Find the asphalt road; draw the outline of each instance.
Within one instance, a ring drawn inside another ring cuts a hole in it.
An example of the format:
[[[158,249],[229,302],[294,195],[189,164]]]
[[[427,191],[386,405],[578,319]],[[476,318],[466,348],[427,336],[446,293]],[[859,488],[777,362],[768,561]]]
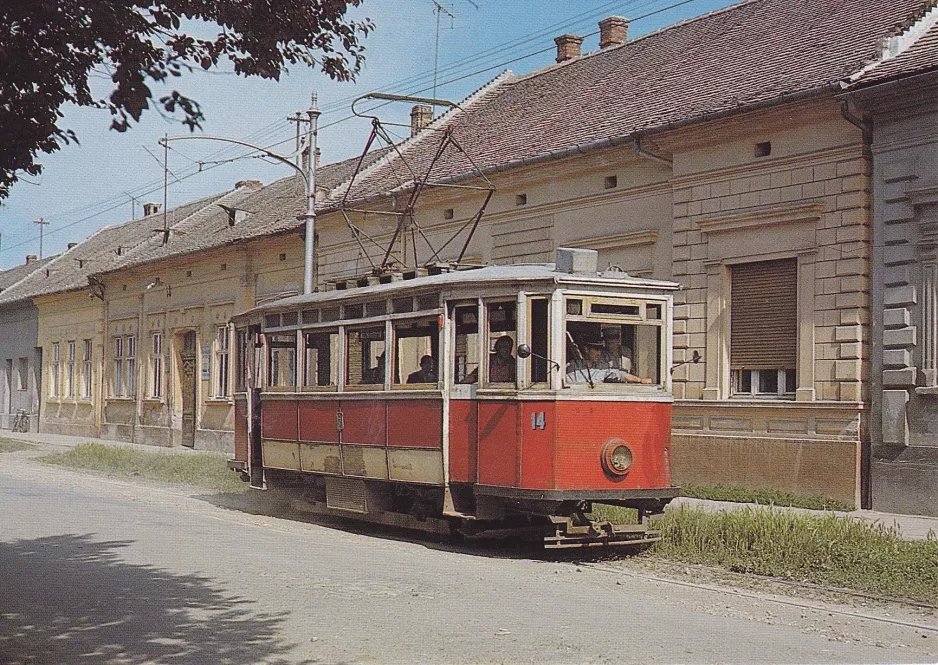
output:
[[[185,492],[111,480],[41,465],[19,453],[0,455],[0,663],[67,663],[101,665],[114,663],[233,664],[318,663],[816,663],[935,662],[938,658],[938,631],[933,612],[783,599],[762,593],[695,587],[693,577],[672,581],[626,566],[626,570],[525,556],[518,551],[447,547],[386,532],[372,533],[233,510],[219,497],[193,497]]]

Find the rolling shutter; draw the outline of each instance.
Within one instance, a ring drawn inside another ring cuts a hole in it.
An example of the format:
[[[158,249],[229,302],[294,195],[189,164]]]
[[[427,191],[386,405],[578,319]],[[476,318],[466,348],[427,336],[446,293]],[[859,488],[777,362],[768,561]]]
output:
[[[792,369],[796,367],[797,343],[797,259],[787,259],[731,266],[731,369]]]

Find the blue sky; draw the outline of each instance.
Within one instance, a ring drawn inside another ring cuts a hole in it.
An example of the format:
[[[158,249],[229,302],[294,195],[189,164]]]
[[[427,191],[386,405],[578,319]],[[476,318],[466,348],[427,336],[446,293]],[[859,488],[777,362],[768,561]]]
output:
[[[371,17],[377,28],[365,39],[367,62],[356,83],[337,83],[312,69],[296,68],[278,82],[242,78],[228,71],[196,72],[174,81],[176,88],[198,100],[206,117],[201,134],[236,138],[287,152],[293,150],[294,125],[285,118],[308,106],[311,90],[317,90],[322,110],[319,138],[323,163],[338,161],[361,153],[370,128],[368,121],[349,119],[351,99],[370,91],[431,95],[437,17],[432,0],[366,0],[356,13]],[[43,255],[61,252],[68,242],[80,241],[102,227],[131,220],[133,196],[139,217],[143,201],[163,202],[160,136],[186,134],[188,130],[150,110],[126,134],[110,131],[108,111],[67,107],[62,125],[75,131],[81,143],[41,157],[44,173],[14,186],[10,197],[0,206],[0,270],[22,263],[27,254],[39,254],[39,226],[32,221],[41,218],[49,222],[44,228]],[[726,0],[442,0],[454,17],[440,16],[438,97],[459,100],[505,69],[524,74],[554,62],[553,36],[569,32],[583,36],[598,32],[597,21],[612,14],[632,19],[629,34],[632,38],[734,3]],[[167,201],[171,206],[231,188],[237,180],[252,178],[267,182],[289,174],[291,170],[254,158],[212,164],[245,154],[247,150],[212,141],[185,141],[172,144]],[[407,122],[409,104],[382,108],[382,118]],[[597,50],[597,35],[587,36],[583,52]],[[153,85],[154,96],[160,97],[169,90]],[[198,161],[207,162],[199,173]]]

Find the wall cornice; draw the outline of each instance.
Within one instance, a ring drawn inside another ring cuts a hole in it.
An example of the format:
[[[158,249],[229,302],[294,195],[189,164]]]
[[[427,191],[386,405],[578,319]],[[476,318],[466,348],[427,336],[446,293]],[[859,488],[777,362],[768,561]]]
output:
[[[589,238],[568,242],[564,244],[574,248],[583,248],[599,250],[604,249],[634,247],[652,245],[656,243],[659,233],[658,229],[648,229],[639,231],[621,234]]]
[[[765,227],[785,224],[816,223],[821,219],[825,211],[824,205],[819,203],[808,203],[788,206],[769,205],[731,214],[716,214],[695,218],[694,221],[704,233],[718,233],[758,227]]]

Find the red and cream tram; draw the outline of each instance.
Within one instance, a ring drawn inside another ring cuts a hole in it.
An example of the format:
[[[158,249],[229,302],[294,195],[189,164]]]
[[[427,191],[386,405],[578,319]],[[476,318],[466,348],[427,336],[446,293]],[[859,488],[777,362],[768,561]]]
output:
[[[237,333],[236,456],[255,486],[291,488],[311,509],[405,526],[445,525],[470,532],[520,527],[544,529],[545,545],[552,547],[648,542],[654,538],[645,516],[659,512],[677,492],[670,479],[671,363],[672,294],[678,284],[631,277],[621,272],[597,273],[595,252],[561,249],[556,264],[509,265],[362,280],[362,285],[287,298],[248,311],[233,320]],[[637,508],[641,517],[638,525],[614,525],[586,520],[593,501]]]

